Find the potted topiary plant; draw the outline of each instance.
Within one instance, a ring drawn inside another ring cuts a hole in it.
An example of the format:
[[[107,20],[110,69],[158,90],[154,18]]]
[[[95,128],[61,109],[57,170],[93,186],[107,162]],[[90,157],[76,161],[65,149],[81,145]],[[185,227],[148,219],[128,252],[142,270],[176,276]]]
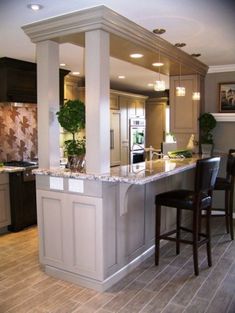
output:
[[[215,118],[214,117],[211,113],[202,113],[199,118],[200,139],[201,150],[202,154],[211,155],[213,150],[214,144],[213,138],[213,134],[211,132],[216,126],[217,123]]]
[[[79,132],[85,128],[85,106],[83,102],[78,99],[74,100],[69,100],[66,102],[64,104],[56,114],[59,122],[61,126],[68,132],[72,134],[72,139],[67,140],[64,142],[65,146],[65,152],[67,153],[68,161],[68,168],[73,169],[81,170],[84,168],[85,148],[85,137],[79,137]]]

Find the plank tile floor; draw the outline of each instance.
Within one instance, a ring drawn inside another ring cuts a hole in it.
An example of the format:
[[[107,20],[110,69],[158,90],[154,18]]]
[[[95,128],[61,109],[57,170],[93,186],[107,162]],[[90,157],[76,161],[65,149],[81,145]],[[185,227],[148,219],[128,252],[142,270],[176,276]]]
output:
[[[95,312],[104,313],[118,312],[123,313],[161,313],[235,313],[235,244],[225,232],[223,218],[212,218],[212,243],[213,267],[208,269],[206,260],[205,247],[200,248],[200,274],[197,278],[193,274],[192,251],[190,246],[182,245],[180,256],[175,256],[175,248],[173,243],[168,243],[161,248],[160,265],[155,268],[152,256],[127,276],[107,291],[102,293],[70,283],[47,276],[43,271],[38,261],[38,244],[37,227],[32,227],[20,232],[0,235],[0,313],[91,313]]]

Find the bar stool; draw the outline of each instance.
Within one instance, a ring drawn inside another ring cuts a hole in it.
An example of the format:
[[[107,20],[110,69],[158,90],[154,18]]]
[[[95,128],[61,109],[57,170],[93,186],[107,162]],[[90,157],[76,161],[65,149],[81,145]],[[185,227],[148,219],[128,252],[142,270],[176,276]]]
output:
[[[221,209],[213,208],[213,211],[224,211],[224,215],[222,215],[223,216],[225,216],[226,226],[227,233],[230,233],[231,237],[231,240],[234,240],[233,221],[233,199],[234,195],[235,175],[235,149],[230,149],[228,155],[227,163],[226,168],[226,176],[225,178],[221,177],[217,177],[215,184],[214,190],[221,190],[225,191],[225,207]],[[221,215],[220,215],[216,214],[212,216],[221,216]]]
[[[197,161],[196,166],[194,185],[194,190],[175,190],[159,194],[155,196],[156,214],[156,226],[155,249],[155,264],[159,265],[160,240],[163,239],[177,242],[176,243],[176,253],[180,254],[180,243],[184,243],[192,245],[193,249],[194,270],[196,277],[199,273],[198,262],[198,248],[203,244],[207,244],[207,250],[208,266],[212,266],[211,254],[210,231],[210,221],[212,198],[212,193],[218,172],[219,169],[220,157],[213,157],[211,158],[202,159]],[[161,223],[161,206],[176,207],[176,229],[160,235]],[[182,210],[187,210],[192,212],[192,230],[181,226],[181,216]],[[205,233],[199,232],[200,228],[200,222],[201,210],[206,210],[206,229]],[[192,233],[192,240],[189,240],[181,238],[181,230]],[[173,233],[177,236],[172,237]]]

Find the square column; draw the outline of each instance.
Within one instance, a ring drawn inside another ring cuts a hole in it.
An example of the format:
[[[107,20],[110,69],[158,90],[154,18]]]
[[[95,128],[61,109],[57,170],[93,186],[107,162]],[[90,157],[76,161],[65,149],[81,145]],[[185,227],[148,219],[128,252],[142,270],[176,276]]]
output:
[[[47,168],[52,167],[58,167],[60,163],[59,138],[59,125],[56,114],[59,109],[59,45],[52,41],[43,41],[36,44],[37,54],[37,87],[38,117],[38,150],[39,166]]]
[[[110,90],[109,51],[109,35],[107,32],[100,30],[85,32],[85,73],[86,91],[85,95],[86,111],[86,171],[89,173],[106,173],[110,171],[110,109],[109,104]]]

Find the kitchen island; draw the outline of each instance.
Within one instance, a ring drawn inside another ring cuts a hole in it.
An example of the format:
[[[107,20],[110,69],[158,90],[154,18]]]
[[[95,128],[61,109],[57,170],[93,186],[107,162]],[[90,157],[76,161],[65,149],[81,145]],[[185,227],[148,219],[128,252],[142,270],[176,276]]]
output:
[[[122,278],[146,258],[154,252],[154,245],[155,213],[154,198],[155,194],[168,190],[179,188],[192,187],[194,170],[197,157],[188,159],[162,159],[112,168],[109,174],[91,174],[72,172],[67,169],[36,169],[37,205],[38,222],[40,245],[39,249],[40,255],[40,262],[44,267],[46,272],[50,275],[101,291],[106,289]],[[174,215],[171,209],[167,209],[162,222],[163,230],[170,228],[174,222]]]

